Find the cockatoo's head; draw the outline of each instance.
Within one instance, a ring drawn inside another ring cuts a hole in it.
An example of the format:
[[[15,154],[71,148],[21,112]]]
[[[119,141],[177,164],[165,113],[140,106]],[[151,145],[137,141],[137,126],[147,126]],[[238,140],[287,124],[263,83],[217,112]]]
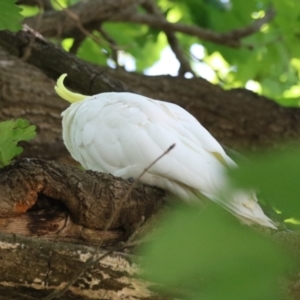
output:
[[[81,101],[87,98],[88,96],[76,93],[74,93],[70,91],[65,87],[63,82],[67,74],[62,74],[58,79],[55,88],[55,90],[58,95],[65,100],[66,100],[71,103],[73,103]]]

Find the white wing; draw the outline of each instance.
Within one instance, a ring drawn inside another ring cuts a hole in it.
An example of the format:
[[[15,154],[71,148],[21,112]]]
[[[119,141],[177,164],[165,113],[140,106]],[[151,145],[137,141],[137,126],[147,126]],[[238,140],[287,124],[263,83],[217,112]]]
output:
[[[166,189],[169,181],[186,186],[204,193],[214,193],[220,187],[224,177],[223,172],[224,168],[214,153],[219,153],[227,163],[235,164],[226,155],[218,143],[200,124],[197,120],[177,105],[152,100],[138,95],[126,93],[104,93],[87,99],[82,103],[74,103],[64,114],[64,127],[68,128],[64,137],[67,146],[74,158],[80,162],[85,168],[109,173],[126,179],[138,177],[144,169],[174,143],[176,147],[153,166],[141,181]],[[73,122],[73,126],[69,126],[70,122]]]
[[[229,203],[217,197],[221,188],[226,186],[225,166],[236,166],[234,162],[228,157],[220,145],[196,119],[186,111],[177,105],[155,100],[131,93],[102,93],[73,104],[63,114],[63,137],[66,145],[73,157],[88,169],[109,173],[126,179],[131,178],[136,178],[158,157],[173,144],[176,144],[175,148],[161,159],[142,177],[141,181],[149,185],[154,185],[185,198],[191,197],[196,191],[205,195],[246,219],[256,218],[255,209],[259,220],[264,216],[262,223],[267,226],[274,227],[271,222],[264,214],[253,198],[244,196]]]

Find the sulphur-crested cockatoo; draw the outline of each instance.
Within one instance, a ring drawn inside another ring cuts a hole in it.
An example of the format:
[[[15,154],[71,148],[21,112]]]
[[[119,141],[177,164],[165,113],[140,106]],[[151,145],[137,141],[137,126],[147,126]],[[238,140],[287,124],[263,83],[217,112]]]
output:
[[[64,74],[58,80],[55,89],[59,96],[71,103],[70,107],[63,112],[63,140],[72,157],[86,169],[113,174],[124,179],[136,178],[156,159],[173,144],[176,144],[175,148],[154,164],[139,180],[143,183],[159,187],[172,193],[184,199],[196,199],[199,195],[203,195],[223,206],[248,224],[255,223],[272,228],[276,228],[273,222],[264,214],[253,193],[237,191],[231,195],[230,199],[220,197],[220,190],[227,185],[225,171],[226,167],[236,167],[235,163],[228,157],[222,147],[202,125],[190,114],[182,108],[174,104],[151,99],[137,94],[122,92],[103,93],[92,96],[87,96],[71,92],[64,87],[63,80],[68,75]]]

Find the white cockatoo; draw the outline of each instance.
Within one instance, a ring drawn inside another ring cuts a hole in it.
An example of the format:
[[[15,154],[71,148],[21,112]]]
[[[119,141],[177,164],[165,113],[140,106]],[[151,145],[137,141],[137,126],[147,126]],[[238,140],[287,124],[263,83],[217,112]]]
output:
[[[221,190],[227,185],[227,181],[225,172],[227,167],[236,167],[235,163],[228,157],[222,147],[202,125],[189,113],[179,106],[171,103],[155,100],[136,94],[125,92],[112,92],[89,96],[74,93],[66,89],[63,82],[67,74],[63,74],[57,81],[55,88],[58,95],[72,104],[62,114],[63,140],[72,157],[86,169],[108,173],[124,179],[136,178],[156,159],[174,143],[176,147],[156,162],[140,179],[141,183],[159,187],[189,201],[202,195],[219,204],[237,216],[245,223],[250,224],[254,223],[269,227],[276,228],[273,222],[266,216],[257,202],[256,196],[251,192],[236,191],[229,197],[221,197]]]

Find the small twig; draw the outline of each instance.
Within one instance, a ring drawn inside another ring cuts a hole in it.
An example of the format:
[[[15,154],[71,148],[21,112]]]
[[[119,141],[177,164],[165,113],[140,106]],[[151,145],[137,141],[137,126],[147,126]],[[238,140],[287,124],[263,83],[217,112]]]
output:
[[[118,46],[116,41],[110,36],[109,35],[103,28],[101,24],[98,29],[99,31],[105,40],[109,43],[110,47],[114,50],[120,50],[122,49]]]
[[[137,183],[145,173],[149,171],[149,169],[172,150],[175,148],[176,144],[173,144],[164,152],[156,159],[146,168],[144,170],[138,177],[131,185],[127,192],[124,196],[124,198],[119,202],[122,204],[126,201],[128,197],[131,193],[133,189],[136,185]],[[115,215],[112,217],[114,218],[116,214],[116,210],[115,212]],[[112,222],[113,221],[111,217],[111,224]]]
[[[136,9],[138,5],[144,5],[147,0],[128,0],[124,1],[120,0],[109,1],[101,0],[93,0],[78,3],[63,10],[74,21],[74,25],[67,21],[61,29],[61,35],[71,37],[75,35],[74,27],[77,27],[87,33],[90,34],[83,26],[91,26],[96,29],[100,23],[109,21],[122,22],[129,22],[147,25],[164,31],[179,32],[205,40],[235,48],[244,47],[241,41],[242,38],[251,35],[259,30],[261,26],[269,22],[276,15],[273,9],[267,10],[264,17],[256,20],[243,28],[232,30],[226,33],[220,33],[193,25],[189,25],[180,23],[170,23],[164,18],[159,17],[150,13],[139,13]],[[52,37],[57,31],[57,23],[53,21],[61,15],[61,11],[55,12],[45,13],[43,19],[50,26],[43,26],[41,33]],[[35,20],[35,16],[30,18],[25,18],[24,22],[32,27]],[[91,10],[93,13],[89,13]]]
[[[117,208],[116,208],[112,214],[110,219],[107,224],[106,227],[103,232],[103,235],[106,235],[105,234],[112,224],[115,218],[123,204],[128,198],[134,188],[144,174],[149,171],[150,168],[154,165],[162,158],[170,152],[175,146],[175,144],[172,144],[171,146],[156,159],[146,168],[144,170],[135,180],[130,186],[124,196],[119,203]],[[99,249],[102,245],[102,243],[99,243],[98,247]]]
[[[80,20],[80,17],[67,8],[63,7],[58,1],[59,0],[54,0],[57,5],[66,13],[68,17],[72,19],[75,23],[76,27],[80,30],[80,32],[84,34],[84,36],[91,38],[94,41],[98,44],[101,45],[102,43],[102,41],[97,37],[84,28]]]
[[[112,54],[111,53],[112,58],[115,63],[117,68],[120,67],[118,59],[118,52],[120,49],[118,46],[116,41],[103,29],[102,25],[101,23],[98,30],[99,32],[105,40],[109,43],[109,47],[111,48]]]
[[[98,251],[101,247],[103,243],[103,238],[95,249],[93,254],[86,262],[82,269],[78,270],[72,277],[66,285],[60,290],[56,290],[41,300],[51,300],[58,297],[62,296],[76,281],[85,271],[96,263],[102,260],[114,252],[119,251],[127,247],[132,244],[132,238],[129,238],[128,241],[113,248],[104,254],[98,257]],[[137,183],[145,173],[163,157],[169,153],[176,146],[173,144],[146,168],[144,170],[131,185],[125,194],[112,214],[103,231],[103,236],[105,235],[115,219],[121,208],[123,204],[128,198]],[[132,237],[135,235],[133,233]]]
[[[266,12],[265,16],[255,21],[250,25],[244,28],[238,29],[233,30],[226,33],[219,33],[196,26],[188,25],[180,23],[171,23],[164,19],[159,18],[156,16],[148,14],[138,13],[132,14],[120,13],[113,16],[108,20],[118,22],[129,22],[141,24],[146,24],[152,27],[160,29],[165,31],[170,30],[174,32],[180,32],[188,35],[195,36],[201,39],[219,44],[225,45],[230,47],[237,48],[243,46],[241,43],[241,39],[247,36],[251,35],[259,30],[262,26],[270,21],[275,15],[275,11],[272,9],[270,9]]]
[[[36,3],[40,11],[41,12],[37,15],[36,22],[35,27],[34,25],[35,30],[31,29],[33,28],[26,27],[34,33],[31,38],[27,46],[24,50],[21,59],[22,61],[26,62],[31,55],[32,47],[34,43],[36,34],[37,35],[39,35],[38,32],[37,32],[40,27],[41,26],[44,12],[44,3],[40,0],[35,0]]]
[[[229,39],[232,40],[239,40],[245,37],[253,34],[260,30],[261,27],[265,24],[269,22],[274,18],[276,14],[275,10],[272,7],[267,10],[266,11],[264,16],[263,17],[256,20],[251,24],[248,26],[240,29],[236,29],[224,34],[224,37]]]
[[[45,12],[43,19],[43,23],[40,29],[40,33],[47,37],[60,37],[64,38],[68,37],[76,37],[79,31],[78,26],[84,27],[85,30],[90,31],[98,28],[99,24],[107,19],[111,16],[116,14],[119,12],[124,12],[133,9],[146,0],[116,0],[112,1],[108,0],[87,0],[85,1],[70,1],[77,3],[66,7],[60,5],[56,1],[57,5],[63,9],[60,10]],[[25,18],[23,22],[29,26],[34,27],[36,20],[36,16]],[[80,20],[80,24],[77,23],[76,17]]]
[[[76,54],[83,41],[85,40],[86,36],[85,34],[81,33],[82,34],[78,34],[74,40],[74,41],[70,49],[69,50],[70,53]]]
[[[171,49],[175,55],[180,64],[180,67],[178,73],[181,77],[185,75],[185,73],[189,72],[196,76],[196,75],[192,69],[189,62],[184,53],[179,43],[174,31],[170,30],[166,29],[168,30],[164,30],[166,36]],[[142,5],[148,13],[153,15],[160,19],[161,20],[166,21],[164,16],[153,0],[148,0]]]

